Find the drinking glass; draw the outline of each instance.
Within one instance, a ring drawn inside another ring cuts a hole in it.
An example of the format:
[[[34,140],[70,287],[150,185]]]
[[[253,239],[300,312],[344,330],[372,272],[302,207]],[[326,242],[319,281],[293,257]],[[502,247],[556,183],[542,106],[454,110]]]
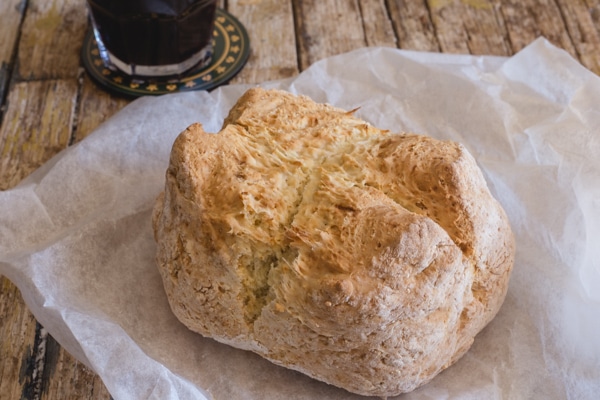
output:
[[[213,53],[212,38],[217,0],[87,0],[94,35],[104,64],[110,68],[116,68],[131,76],[152,77],[159,77],[180,75],[194,67],[200,68],[209,64]]]

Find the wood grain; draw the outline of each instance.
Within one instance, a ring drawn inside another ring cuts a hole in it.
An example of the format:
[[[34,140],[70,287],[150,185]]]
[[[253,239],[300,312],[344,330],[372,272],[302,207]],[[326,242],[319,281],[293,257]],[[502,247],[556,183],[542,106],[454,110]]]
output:
[[[358,0],[332,0],[328,1],[314,0],[297,0],[293,2],[296,22],[300,69],[303,70],[315,62],[326,57],[346,52],[367,45],[364,32]]]
[[[578,58],[575,49],[567,31],[565,23],[562,17],[561,12],[555,0],[530,0],[526,1],[518,0],[503,0],[501,4],[501,13],[507,29],[508,35],[511,45],[511,53],[516,53],[522,49],[534,40],[542,36],[549,40],[552,43],[570,53],[573,57]]]
[[[73,142],[78,142],[94,131],[97,127],[116,113],[133,100],[127,98],[116,96],[105,91],[100,88],[91,80],[87,74],[83,74],[80,79],[80,92],[77,105]]]
[[[45,354],[41,393],[40,400],[50,400],[59,399],[70,400],[91,399],[106,400],[111,398],[110,394],[97,374],[76,360],[67,352],[49,335],[45,345]]]
[[[19,30],[25,7],[23,0],[2,0],[0,3],[0,90],[0,105],[5,96],[12,71],[13,57],[19,35]],[[0,107],[0,122],[2,112]]]
[[[77,93],[77,82],[70,80],[42,80],[44,81],[23,82],[15,84],[8,97],[8,106],[0,132],[0,191],[15,185],[25,177],[61,150],[67,147],[71,139],[73,115]]]
[[[394,31],[390,17],[384,0],[359,0],[359,5],[364,33],[367,46],[397,47],[398,40]]]
[[[3,0],[0,4],[0,38],[3,38],[0,42],[0,63],[4,66],[8,65],[11,59],[18,35],[24,8],[23,0]]]
[[[505,56],[512,53],[508,41],[506,29],[502,21],[498,16],[498,4],[489,0],[428,0],[428,3],[436,33],[439,41],[441,51],[447,53],[500,55]]]
[[[582,64],[595,73],[600,75],[600,17],[600,0],[588,1],[557,0],[568,34],[574,45],[576,53]],[[593,17],[596,13],[596,18]]]
[[[398,47],[409,50],[439,52],[440,48],[427,3],[425,0],[413,0],[409,1],[401,0],[387,0],[387,7],[398,42]]]
[[[291,77],[298,73],[298,67],[296,53],[296,42],[293,29],[294,23],[292,6],[290,2],[278,0],[229,0],[228,5],[228,11],[238,18],[247,29],[249,34],[251,51],[249,59],[243,70],[233,79],[231,83],[255,83]]]
[[[31,382],[32,378],[30,372],[34,362],[32,358],[36,332],[36,320],[29,311],[16,287],[5,277],[0,276],[0,397],[4,399],[20,399],[25,389]]]
[[[22,28],[18,54],[17,74],[19,80],[28,80],[69,78],[76,79],[80,63],[80,51],[87,26],[85,0],[29,0],[27,11]]]

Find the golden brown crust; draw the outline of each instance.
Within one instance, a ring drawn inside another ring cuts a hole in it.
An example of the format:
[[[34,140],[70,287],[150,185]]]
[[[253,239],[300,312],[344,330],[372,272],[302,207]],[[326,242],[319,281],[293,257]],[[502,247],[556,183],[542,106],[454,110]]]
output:
[[[240,348],[251,350],[274,362],[363,395],[390,396],[416,389],[453,363],[468,350],[476,334],[494,317],[504,300],[514,257],[514,241],[505,213],[491,195],[476,163],[463,146],[413,134],[390,134],[373,127],[347,112],[279,91],[254,88],[243,95],[228,116],[219,135],[207,134],[198,123],[180,134],[173,147],[165,188],[156,205],[153,220],[158,250],[157,259],[171,307],[178,318],[192,330]]]

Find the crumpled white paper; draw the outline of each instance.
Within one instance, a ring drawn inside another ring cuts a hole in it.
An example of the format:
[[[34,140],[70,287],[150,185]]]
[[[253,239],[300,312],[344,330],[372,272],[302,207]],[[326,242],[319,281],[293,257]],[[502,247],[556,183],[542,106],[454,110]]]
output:
[[[498,316],[479,334],[471,350],[461,360],[425,386],[401,399],[596,399],[600,392],[600,79],[567,55],[541,38],[511,58],[462,56],[400,51],[387,48],[362,49],[318,62],[296,78],[263,85],[285,89],[348,109],[360,108],[357,114],[380,128],[421,133],[462,142],[478,161],[493,193],[506,209],[516,236],[517,256],[507,298]],[[208,93],[198,92],[139,99],[101,126],[91,136],[57,156],[15,188],[0,193],[0,271],[16,283],[36,317],[68,351],[97,371],[115,399],[268,399],[357,399],[362,398],[272,364],[251,353],[234,349],[190,332],[171,314],[154,261],[155,248],[149,215],[155,198],[162,189],[171,145],[177,134],[192,122],[202,122],[207,130],[217,132],[226,113],[248,86],[232,85]]]

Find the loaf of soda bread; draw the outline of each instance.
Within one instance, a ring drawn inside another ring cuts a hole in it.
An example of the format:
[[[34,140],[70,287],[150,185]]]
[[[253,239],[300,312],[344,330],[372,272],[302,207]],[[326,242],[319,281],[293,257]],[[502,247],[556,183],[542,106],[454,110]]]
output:
[[[178,136],[172,149],[165,189],[157,201],[153,216],[158,265],[173,313],[192,331],[238,348],[252,351],[275,363],[361,395],[392,396],[418,388],[458,360],[469,348],[478,332],[496,315],[504,299],[514,258],[514,240],[505,212],[490,193],[475,160],[462,145],[415,134],[395,134],[375,128],[349,112],[281,91],[254,88],[245,93],[231,110],[219,134],[206,133],[200,124],[192,125]]]

